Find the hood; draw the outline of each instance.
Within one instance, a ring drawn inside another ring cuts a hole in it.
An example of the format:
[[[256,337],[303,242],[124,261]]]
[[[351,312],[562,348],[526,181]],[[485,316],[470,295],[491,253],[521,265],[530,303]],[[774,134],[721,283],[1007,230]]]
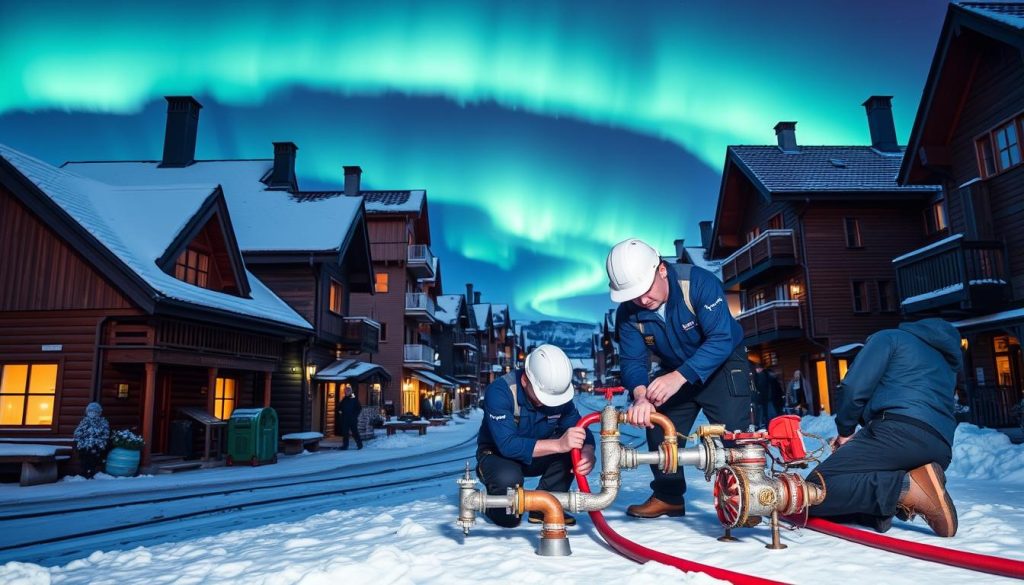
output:
[[[93,403],[89,403],[86,409],[86,416],[97,417],[102,414],[102,408],[100,404],[95,402],[91,402]]]
[[[962,352],[960,342],[960,334],[954,326],[943,319],[935,318],[929,318],[915,322],[899,324],[899,329],[913,335],[942,354],[946,361],[956,372],[962,368]]]

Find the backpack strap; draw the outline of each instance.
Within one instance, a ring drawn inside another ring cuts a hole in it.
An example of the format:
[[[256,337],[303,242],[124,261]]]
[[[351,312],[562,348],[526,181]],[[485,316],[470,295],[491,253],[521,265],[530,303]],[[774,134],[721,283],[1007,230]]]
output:
[[[518,425],[520,418],[520,408],[518,404],[517,393],[518,395],[518,382],[516,378],[516,372],[512,371],[504,375],[502,378],[508,385],[512,394],[513,406],[513,416],[514,422]]]

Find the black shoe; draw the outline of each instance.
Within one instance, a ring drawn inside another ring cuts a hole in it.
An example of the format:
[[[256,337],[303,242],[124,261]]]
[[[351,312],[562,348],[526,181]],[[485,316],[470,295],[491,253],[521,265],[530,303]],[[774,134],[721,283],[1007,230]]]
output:
[[[528,522],[532,524],[543,524],[543,514],[538,511],[531,511],[528,516]],[[571,515],[567,513],[564,513],[565,526],[576,526],[576,519]]]
[[[361,450],[363,448],[363,444],[362,446],[361,444],[357,446],[357,450]]]
[[[884,533],[890,530],[892,526],[892,516],[882,517],[880,516],[875,518],[874,519],[872,528],[873,527],[875,531],[880,533]]]

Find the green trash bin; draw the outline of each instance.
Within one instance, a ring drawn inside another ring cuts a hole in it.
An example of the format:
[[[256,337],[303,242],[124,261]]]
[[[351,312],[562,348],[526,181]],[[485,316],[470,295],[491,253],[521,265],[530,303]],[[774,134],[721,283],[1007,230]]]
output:
[[[276,463],[278,420],[276,412],[271,408],[234,409],[228,422],[227,435],[228,433],[227,465],[250,463],[253,467],[265,463]]]

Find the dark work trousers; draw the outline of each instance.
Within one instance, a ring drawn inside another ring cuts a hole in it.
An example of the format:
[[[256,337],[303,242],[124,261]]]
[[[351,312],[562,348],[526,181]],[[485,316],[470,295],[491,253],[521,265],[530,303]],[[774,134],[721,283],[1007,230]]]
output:
[[[749,424],[751,399],[749,366],[744,348],[740,346],[703,384],[687,383],[673,396],[656,411],[669,417],[679,433],[688,434],[702,408],[711,424],[726,424],[727,430],[746,430]],[[686,486],[682,470],[669,474],[664,473],[652,464],[654,479],[650,484],[654,497],[669,504],[682,504]],[[648,449],[655,452],[663,442],[664,433],[660,426],[647,430]],[[685,446],[680,442],[680,448]]]
[[[87,478],[91,478],[95,476],[97,472],[101,470],[103,462],[104,454],[99,450],[88,449],[78,450],[80,468],[83,476]]]
[[[567,492],[573,479],[570,453],[556,454],[533,458],[530,464],[526,465],[519,461],[503,457],[495,451],[481,450],[477,456],[478,461],[477,474],[480,480],[486,487],[488,495],[505,495],[508,488],[523,484],[524,478],[542,476],[536,489],[546,491]],[[507,513],[504,508],[490,508],[485,513],[495,524],[505,527],[514,527],[519,525],[521,519]]]
[[[937,433],[908,422],[886,419],[875,419],[857,432],[850,441],[838,449],[816,468],[825,481],[826,499],[821,505],[809,507],[809,515],[817,517],[824,517],[841,522],[854,522],[870,526],[878,526],[878,521],[892,517],[895,513],[906,472],[934,461],[945,470],[951,461],[951,447]],[[813,471],[807,478],[817,483],[819,479]]]
[[[358,449],[362,449],[362,440],[358,430],[358,424],[355,422],[343,422],[339,426],[339,430],[343,441],[342,445],[342,449],[348,449],[350,435],[354,438]]]

